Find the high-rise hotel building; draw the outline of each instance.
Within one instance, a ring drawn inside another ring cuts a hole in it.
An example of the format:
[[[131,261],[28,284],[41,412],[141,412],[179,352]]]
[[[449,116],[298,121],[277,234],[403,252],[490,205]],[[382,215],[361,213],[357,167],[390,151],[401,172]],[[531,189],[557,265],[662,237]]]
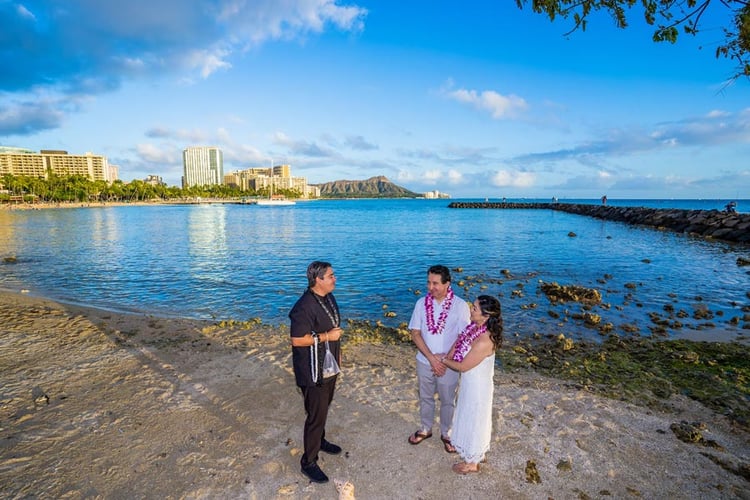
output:
[[[0,147],[0,175],[9,174],[17,176],[27,176],[47,179],[50,174],[61,176],[80,175],[92,181],[106,181],[110,182],[116,180],[118,175],[117,167],[110,166],[106,157],[88,152],[84,155],[77,155],[69,154],[65,151],[55,150],[42,150],[38,153],[24,148]]]
[[[215,147],[188,147],[183,152],[183,164],[184,174],[182,180],[182,187],[185,188],[194,186],[215,185],[222,185],[224,176],[223,171],[223,158],[221,150]]]

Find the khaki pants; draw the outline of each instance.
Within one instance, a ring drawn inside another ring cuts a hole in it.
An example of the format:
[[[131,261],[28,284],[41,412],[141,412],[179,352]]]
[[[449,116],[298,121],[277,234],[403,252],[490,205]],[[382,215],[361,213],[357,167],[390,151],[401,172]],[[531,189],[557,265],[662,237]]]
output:
[[[439,377],[434,375],[429,364],[425,364],[417,361],[417,372],[419,388],[419,397],[421,430],[427,432],[432,430],[435,414],[435,396],[437,392],[440,403],[440,422],[441,436],[448,438],[450,434],[456,398],[456,390],[459,379],[459,373],[447,368],[445,376]]]

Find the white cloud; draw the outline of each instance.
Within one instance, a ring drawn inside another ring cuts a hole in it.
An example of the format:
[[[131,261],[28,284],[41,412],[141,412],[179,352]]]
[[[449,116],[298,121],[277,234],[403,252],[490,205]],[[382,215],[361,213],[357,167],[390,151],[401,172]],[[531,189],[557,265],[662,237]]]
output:
[[[332,149],[323,147],[314,142],[299,140],[294,140],[282,132],[276,132],[274,135],[274,143],[281,146],[285,147],[291,154],[317,158],[324,158],[336,156],[336,152]]]
[[[16,7],[17,12],[19,16],[19,17],[26,18],[32,20],[36,20],[36,16],[25,7],[25,6],[18,4]]]
[[[212,141],[211,140],[208,133],[200,129],[187,130],[185,129],[173,130],[167,127],[155,126],[145,132],[145,135],[150,138],[173,139],[189,144],[200,144]]]
[[[494,186],[499,187],[509,187],[526,188],[534,185],[535,177],[534,173],[528,172],[511,171],[505,170],[499,170],[493,175],[491,181]]]
[[[641,128],[613,129],[596,132],[600,136],[559,150],[536,152],[518,156],[512,159],[515,163],[530,165],[543,163],[547,164],[574,160],[581,164],[585,164],[616,156],[625,157],[647,152],[658,152],[683,148],[692,148],[712,146],[721,146],[727,144],[750,144],[750,107],[736,112],[712,111],[707,114],[696,117],[688,117],[679,121],[664,122],[653,125],[650,131]]]
[[[173,164],[179,162],[181,165],[181,159],[178,158],[178,154],[173,147],[166,149],[161,149],[154,145],[146,143],[148,144],[138,144],[136,147],[136,154],[143,160],[150,163],[165,164]]]
[[[233,33],[232,41],[249,48],[263,43],[269,40],[286,40],[303,39],[309,33],[322,33],[327,25],[331,25],[341,30],[355,32],[361,31],[364,26],[364,19],[368,13],[367,9],[354,5],[342,6],[333,0],[289,0],[282,2],[275,0],[256,0],[252,2],[238,1],[228,2],[223,5],[218,16],[218,21],[226,25],[229,32]]]
[[[416,174],[410,171],[399,170],[396,178],[401,182],[412,182],[426,186],[434,186],[443,183],[454,185],[464,184],[466,181],[464,174],[454,169],[450,169],[446,171],[439,169],[428,169]]]
[[[77,108],[74,99],[66,100],[55,97],[47,97],[44,92],[36,92],[32,94],[23,96],[23,99],[13,100],[6,100],[4,93],[0,92],[0,135],[21,135],[30,134],[42,130],[58,128],[64,121],[66,109]]]
[[[217,130],[216,135],[218,139],[221,143],[232,143],[233,141],[231,135],[227,129],[223,127],[221,127]]]
[[[409,182],[414,181],[416,177],[415,176],[412,172],[403,170],[399,170],[396,176],[396,179],[400,182]]]
[[[224,59],[230,54],[228,51],[216,49],[212,51],[204,50],[196,50],[188,54],[187,59],[187,64],[190,69],[198,69],[202,78],[207,78],[216,71],[220,69],[228,70],[233,66]]]
[[[462,173],[456,170],[452,169],[450,170],[449,170],[447,174],[448,182],[451,184],[462,184],[464,181],[464,177]]]
[[[7,51],[0,80],[6,92],[37,92],[41,89],[54,93],[61,115],[81,111],[66,104],[72,96],[95,95],[110,92],[131,78],[165,75],[189,84],[196,77],[207,78],[218,71],[231,69],[237,53],[273,40],[302,40],[310,34],[319,34],[331,29],[354,33],[362,31],[368,11],[354,4],[340,5],[338,0],[130,0],[123,3],[85,0],[67,0],[62,8],[57,2],[33,2],[10,9],[0,9],[0,23],[3,27],[3,43],[14,50]],[[39,120],[32,116],[29,121],[4,120],[9,133],[27,135],[40,130],[59,127],[61,120]],[[71,54],[85,54],[87,57],[70,57]],[[37,20],[43,20],[44,27],[37,26]]]
[[[362,151],[368,151],[377,150],[378,146],[368,141],[362,136],[349,136],[345,138],[346,145],[355,150]]]
[[[713,110],[709,112],[708,112],[706,116],[706,117],[711,119],[714,118],[719,118],[726,117],[730,115],[728,112],[720,110]]]
[[[469,104],[480,110],[486,111],[490,112],[491,116],[496,119],[511,118],[518,116],[528,108],[528,103],[522,98],[512,94],[505,96],[495,91],[489,90],[478,92],[474,90],[459,89],[447,92],[447,96],[459,102]]]
[[[423,172],[421,177],[422,181],[430,184],[434,184],[438,180],[442,179],[443,175],[441,170],[437,169],[430,169],[432,170],[427,170]]]

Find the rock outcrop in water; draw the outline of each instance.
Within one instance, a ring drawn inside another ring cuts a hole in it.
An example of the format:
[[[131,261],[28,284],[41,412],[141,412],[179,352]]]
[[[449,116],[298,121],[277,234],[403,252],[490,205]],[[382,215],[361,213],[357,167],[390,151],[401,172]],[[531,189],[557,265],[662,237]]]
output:
[[[451,202],[449,208],[519,209],[548,209],[637,225],[641,225],[719,240],[742,243],[750,243],[750,213],[730,213],[714,210],[661,209],[642,207],[625,207],[579,204],[557,203],[509,203],[487,202]]]

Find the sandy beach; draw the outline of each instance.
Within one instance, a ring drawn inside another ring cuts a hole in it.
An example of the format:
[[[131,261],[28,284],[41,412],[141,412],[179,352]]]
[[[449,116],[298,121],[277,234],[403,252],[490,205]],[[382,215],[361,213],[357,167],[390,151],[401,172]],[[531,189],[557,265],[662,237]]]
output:
[[[311,484],[299,471],[304,416],[301,397],[293,381],[287,327],[235,325],[117,313],[61,304],[20,294],[0,293],[0,482],[3,498],[338,498],[334,483]],[[343,371],[328,420],[327,437],[345,449],[340,456],[321,455],[321,468],[333,479],[351,481],[357,498],[525,498],[750,498],[750,482],[745,479],[750,462],[750,437],[723,417],[682,396],[671,396],[665,413],[598,396],[560,381],[535,374],[496,372],[491,452],[478,475],[458,476],[450,471],[458,457],[445,453],[437,436],[413,447],[406,440],[417,424],[417,401],[413,346],[344,345]],[[701,424],[705,444],[683,442],[669,427],[682,421]]]

